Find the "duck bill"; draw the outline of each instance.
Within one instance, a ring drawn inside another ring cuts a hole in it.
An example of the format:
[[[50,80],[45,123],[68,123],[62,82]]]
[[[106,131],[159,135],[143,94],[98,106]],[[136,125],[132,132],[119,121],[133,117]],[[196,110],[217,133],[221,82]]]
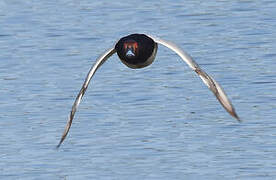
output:
[[[126,57],[130,57],[128,58],[133,57],[135,56],[135,54],[132,49],[133,48],[128,48],[126,51]]]

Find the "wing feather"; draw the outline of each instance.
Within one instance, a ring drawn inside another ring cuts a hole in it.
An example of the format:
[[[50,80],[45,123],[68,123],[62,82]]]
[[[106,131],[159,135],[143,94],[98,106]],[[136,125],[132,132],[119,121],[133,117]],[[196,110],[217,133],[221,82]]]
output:
[[[97,70],[106,60],[116,52],[115,48],[112,48],[108,50],[97,59],[94,65],[93,65],[88,73],[86,78],[79,93],[76,98],[69,116],[67,124],[61,138],[59,143],[57,146],[58,149],[59,147],[65,139],[70,129],[75,113],[79,105],[81,100],[83,97],[90,82],[90,81]]]
[[[197,73],[202,80],[207,86],[214,94],[218,100],[225,109],[231,115],[239,121],[241,121],[236,112],[231,102],[228,98],[222,87],[210,76],[204,71],[200,68],[198,64],[192,59],[193,58],[181,49],[175,44],[171,42],[163,40],[159,38],[151,37],[155,42],[163,45],[174,51],[177,54],[187,63],[189,67]]]

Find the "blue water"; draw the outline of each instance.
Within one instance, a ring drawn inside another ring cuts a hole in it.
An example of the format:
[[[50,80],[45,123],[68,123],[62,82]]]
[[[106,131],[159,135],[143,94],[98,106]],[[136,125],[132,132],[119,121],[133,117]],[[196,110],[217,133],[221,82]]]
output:
[[[92,1],[88,0],[34,1],[0,0],[0,175],[0,179],[128,179],[263,179],[276,179],[276,5],[276,1],[269,0],[201,1]],[[137,70],[130,69],[121,63],[115,54],[97,71],[76,115],[69,135],[59,150],[55,149],[66,124],[71,107],[89,69],[99,55],[112,46],[120,37],[136,32],[151,34],[174,42],[184,49],[211,75],[222,85],[230,98],[243,122],[239,123],[224,110],[213,95],[197,76],[183,61],[167,48],[160,46],[155,62],[149,67]]]

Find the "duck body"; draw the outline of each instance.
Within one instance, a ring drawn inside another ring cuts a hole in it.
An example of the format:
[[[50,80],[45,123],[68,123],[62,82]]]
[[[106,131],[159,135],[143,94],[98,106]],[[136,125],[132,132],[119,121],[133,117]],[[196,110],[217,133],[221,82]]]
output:
[[[153,39],[144,34],[132,34],[122,38],[116,43],[115,47],[117,54],[122,62],[127,66],[134,69],[141,68],[148,66],[154,61],[157,51],[158,47],[157,43],[155,43]]]

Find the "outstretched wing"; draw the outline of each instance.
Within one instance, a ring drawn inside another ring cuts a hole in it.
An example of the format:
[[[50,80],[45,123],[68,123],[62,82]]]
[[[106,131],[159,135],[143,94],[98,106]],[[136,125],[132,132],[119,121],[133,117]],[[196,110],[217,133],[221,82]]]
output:
[[[151,37],[155,42],[163,45],[169,48],[178,54],[189,66],[191,68],[196,72],[207,86],[214,94],[218,100],[221,104],[226,110],[228,112],[235,118],[239,121],[241,121],[240,120],[233,106],[230,101],[227,97],[226,94],[222,88],[214,79],[201,69],[197,63],[193,60],[191,56],[190,56],[182,50],[176,45],[174,43],[157,38]]]
[[[115,48],[112,48],[108,50],[97,59],[95,64],[92,66],[87,76],[79,93],[76,98],[74,103],[72,107],[71,113],[70,113],[68,121],[59,143],[57,146],[57,148],[60,146],[65,139],[68,133],[70,128],[76,111],[79,105],[81,100],[84,95],[87,88],[91,79],[99,67],[111,56],[116,52]]]

